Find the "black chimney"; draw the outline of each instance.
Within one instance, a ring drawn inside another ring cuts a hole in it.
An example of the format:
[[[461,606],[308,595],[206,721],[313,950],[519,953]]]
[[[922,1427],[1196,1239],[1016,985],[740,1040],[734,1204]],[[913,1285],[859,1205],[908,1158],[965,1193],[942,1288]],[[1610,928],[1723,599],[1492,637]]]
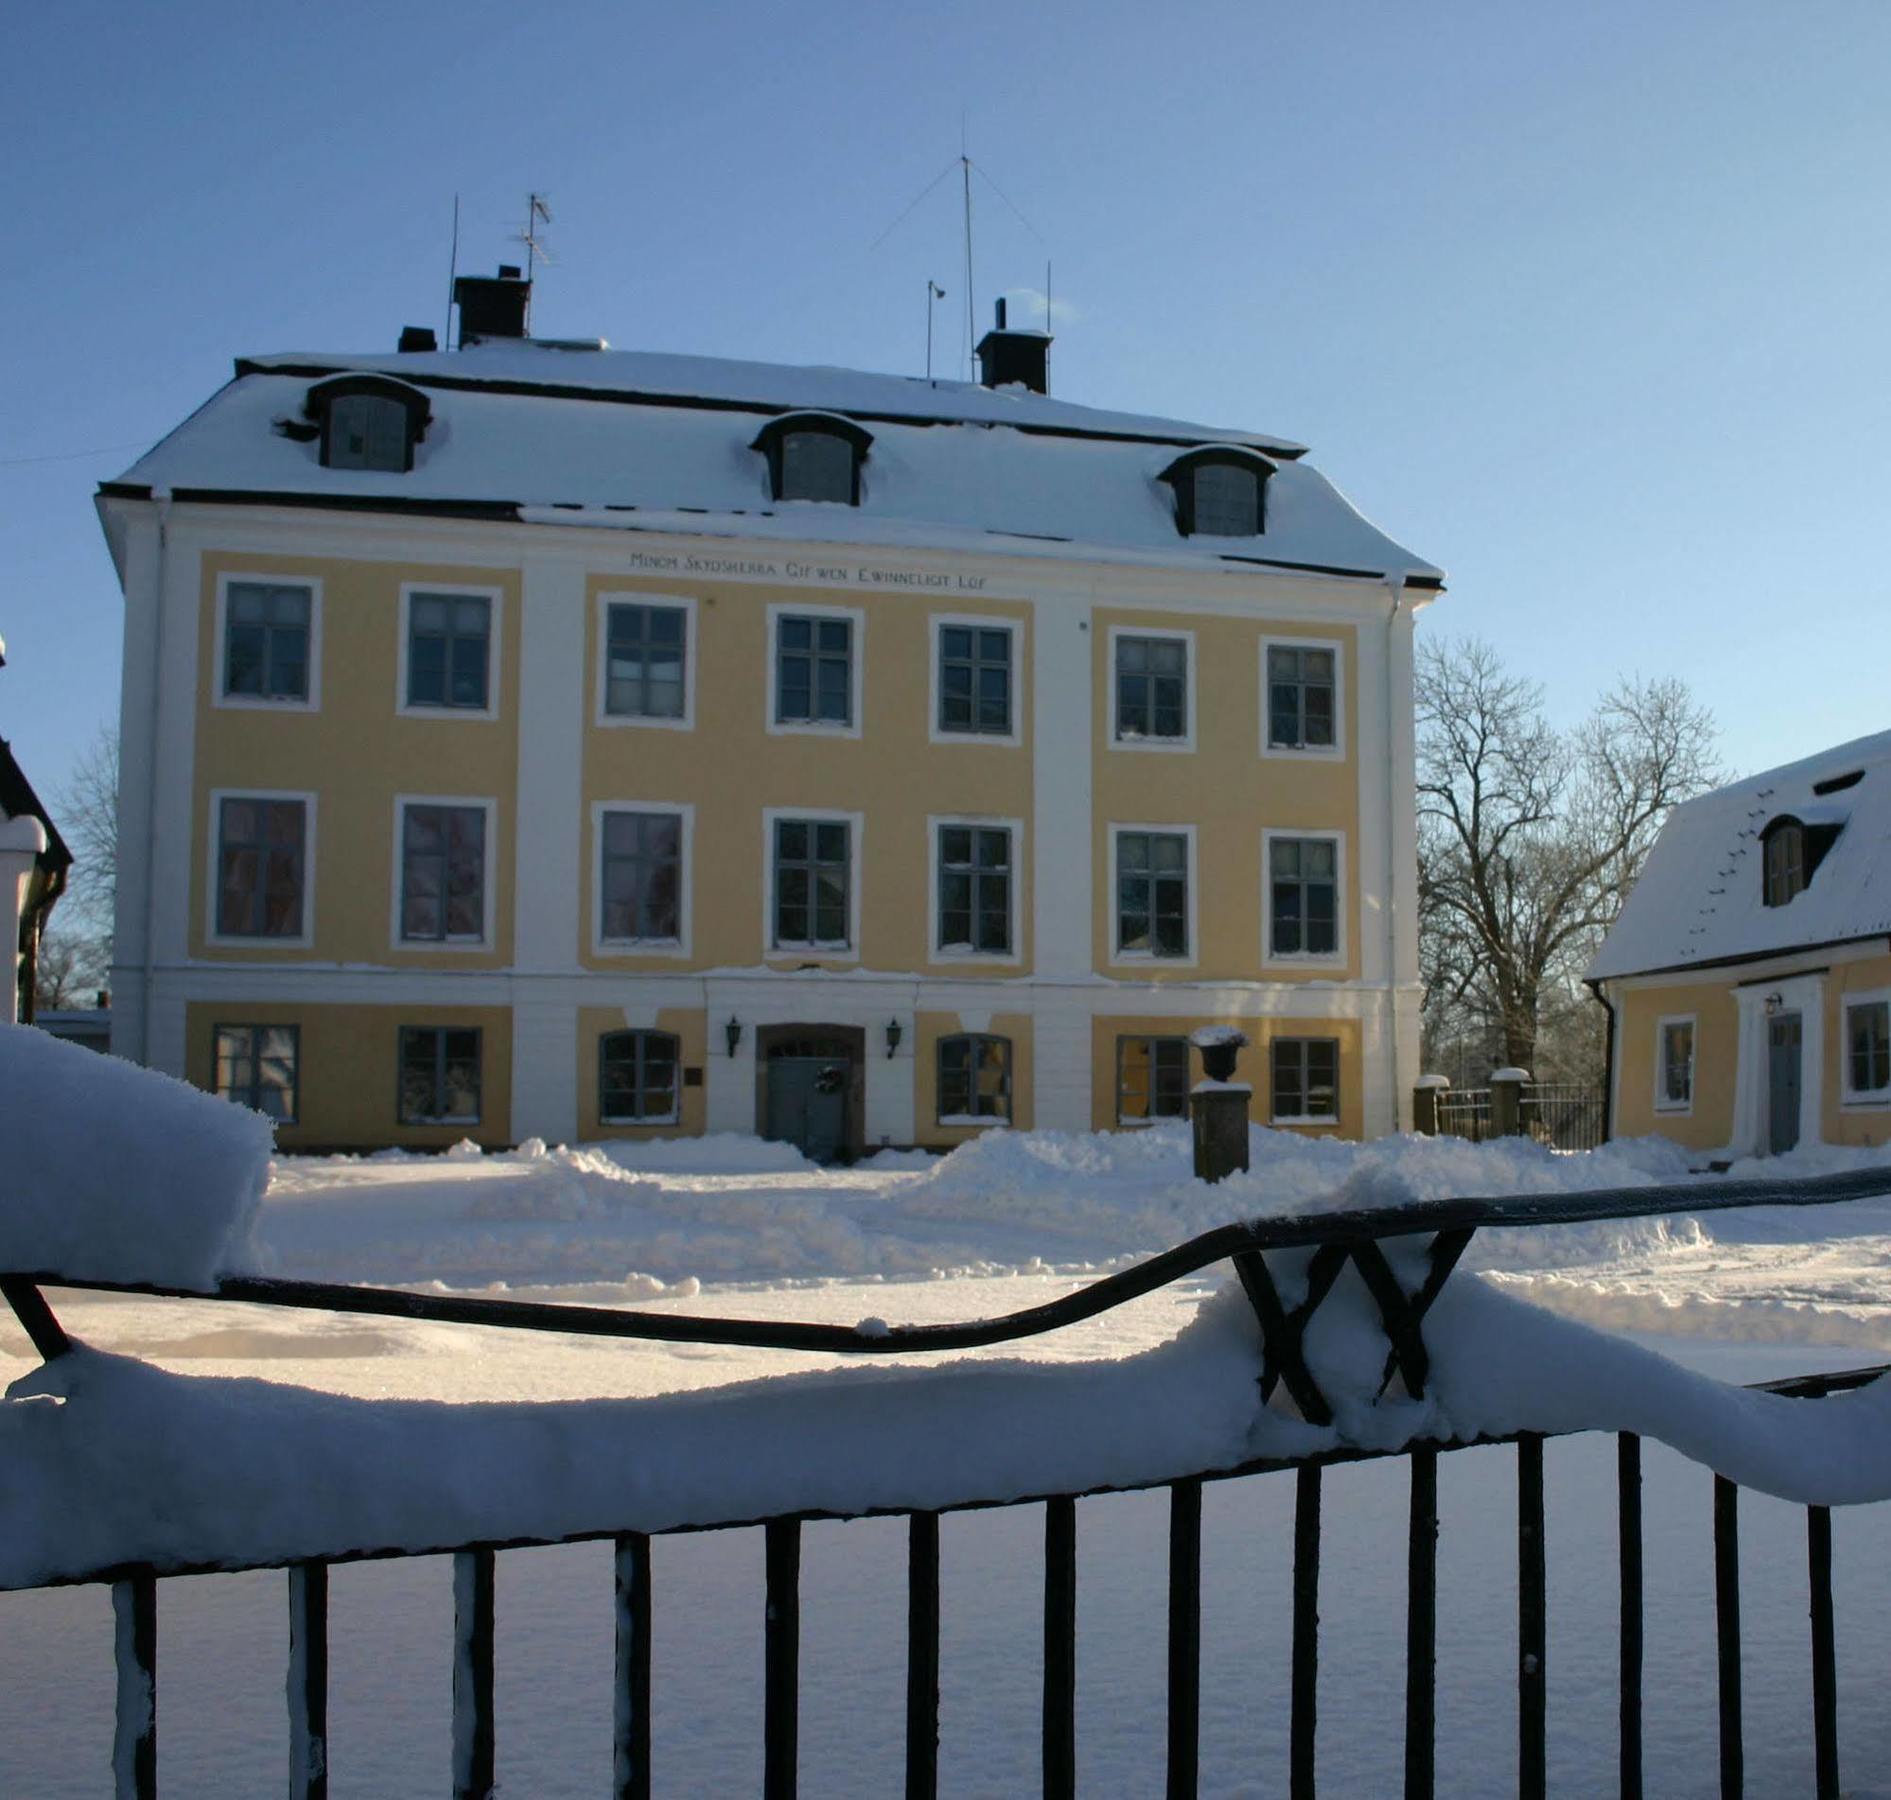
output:
[[[996,303],[996,326],[979,341],[976,351],[980,361],[982,384],[992,389],[1017,383],[1040,395],[1048,392],[1047,356],[1052,339],[1048,332],[1008,328],[1006,301],[1001,297]]]
[[[398,343],[398,353],[434,353],[438,347],[436,334],[431,327],[411,326],[402,327]]]
[[[526,334],[531,284],[514,265],[500,265],[497,277],[459,277],[454,284],[453,297],[460,310],[460,343],[462,347],[486,339],[522,339]]]

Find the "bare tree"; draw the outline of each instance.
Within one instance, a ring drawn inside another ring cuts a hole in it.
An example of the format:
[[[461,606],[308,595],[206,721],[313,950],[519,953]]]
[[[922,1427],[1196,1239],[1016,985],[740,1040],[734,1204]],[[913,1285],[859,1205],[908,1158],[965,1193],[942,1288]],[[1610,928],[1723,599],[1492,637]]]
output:
[[[117,848],[118,733],[102,724],[54,801],[52,815],[74,856],[67,887],[40,942],[35,973],[36,1007],[54,1010],[91,1004],[94,994],[109,983],[113,949]]]
[[[1434,1030],[1479,1035],[1505,1063],[1534,1070],[1544,1021],[1577,1019],[1578,978],[1592,948],[1617,915],[1671,807],[1717,781],[1715,722],[1680,680],[1621,679],[1574,732],[1558,732],[1545,720],[1539,686],[1506,670],[1488,644],[1474,640],[1425,646],[1417,670],[1420,908],[1428,1018]]]

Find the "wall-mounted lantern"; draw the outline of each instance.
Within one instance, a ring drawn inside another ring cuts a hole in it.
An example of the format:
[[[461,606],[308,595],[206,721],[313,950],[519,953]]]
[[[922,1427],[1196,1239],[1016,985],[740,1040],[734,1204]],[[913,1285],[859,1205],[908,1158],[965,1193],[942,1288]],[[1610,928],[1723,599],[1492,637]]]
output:
[[[1764,1011],[1769,1018],[1781,1012],[1784,1003],[1782,994],[1776,991],[1766,995],[1764,1001]]]
[[[903,1036],[903,1029],[897,1018],[890,1019],[885,1027],[886,1053],[889,1059],[894,1056]]]
[[[743,1028],[739,1019],[732,1015],[724,1027],[728,1055],[731,1059],[736,1056],[741,1039]]]

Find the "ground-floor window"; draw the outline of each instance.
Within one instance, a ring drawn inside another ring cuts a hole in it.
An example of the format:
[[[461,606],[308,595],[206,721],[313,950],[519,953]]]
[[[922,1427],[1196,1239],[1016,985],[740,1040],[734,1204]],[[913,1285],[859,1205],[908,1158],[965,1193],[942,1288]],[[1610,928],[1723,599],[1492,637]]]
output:
[[[284,1124],[294,1124],[298,1116],[299,1058],[299,1028],[285,1025],[217,1025],[214,1032],[216,1091],[220,1096],[250,1108]]]
[[[481,1118],[481,1031],[477,1028],[423,1027],[404,1026],[400,1030],[399,1059],[400,1071],[399,1117],[402,1124],[478,1124]]]
[[[978,1034],[961,1034],[940,1038],[937,1048],[937,1122],[943,1125],[975,1124],[1011,1120],[1011,1044],[1007,1038]]]
[[[1142,1123],[1161,1117],[1182,1117],[1186,1114],[1189,1071],[1189,1044],[1186,1037],[1124,1036],[1117,1041],[1117,1115],[1120,1124]]]
[[[636,1124],[674,1123],[678,1117],[679,1040],[672,1034],[643,1030],[625,1030],[602,1035],[599,1047],[599,1113],[601,1123]]]
[[[1695,1052],[1695,1019],[1691,1017],[1660,1020],[1658,1031],[1657,1110],[1682,1112],[1691,1109]]]
[[[1331,1038],[1276,1038],[1271,1045],[1272,1117],[1275,1121],[1338,1121],[1339,1041]]]
[[[1847,1098],[1882,1101],[1891,1099],[1891,999],[1875,998],[1845,1004],[1845,1077]]]

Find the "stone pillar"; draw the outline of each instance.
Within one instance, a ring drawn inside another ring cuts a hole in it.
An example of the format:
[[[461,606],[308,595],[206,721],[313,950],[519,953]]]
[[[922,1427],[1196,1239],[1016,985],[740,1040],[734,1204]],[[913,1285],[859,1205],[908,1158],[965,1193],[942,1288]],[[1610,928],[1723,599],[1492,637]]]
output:
[[[1523,1087],[1531,1078],[1529,1072],[1518,1068],[1503,1068],[1493,1072],[1490,1083],[1490,1130],[1493,1137],[1517,1136],[1523,1133],[1521,1105]]]
[[[1413,1128],[1419,1135],[1434,1136],[1439,1133],[1438,1110],[1441,1097],[1451,1089],[1449,1079],[1441,1074],[1425,1074],[1418,1077],[1413,1090]]]
[[[1228,1025],[1197,1029],[1190,1040],[1202,1056],[1204,1079],[1192,1090],[1190,1110],[1193,1136],[1194,1173],[1197,1178],[1212,1183],[1250,1167],[1248,1122],[1252,1090],[1247,1084],[1233,1081],[1238,1054],[1248,1041],[1244,1033]]]

